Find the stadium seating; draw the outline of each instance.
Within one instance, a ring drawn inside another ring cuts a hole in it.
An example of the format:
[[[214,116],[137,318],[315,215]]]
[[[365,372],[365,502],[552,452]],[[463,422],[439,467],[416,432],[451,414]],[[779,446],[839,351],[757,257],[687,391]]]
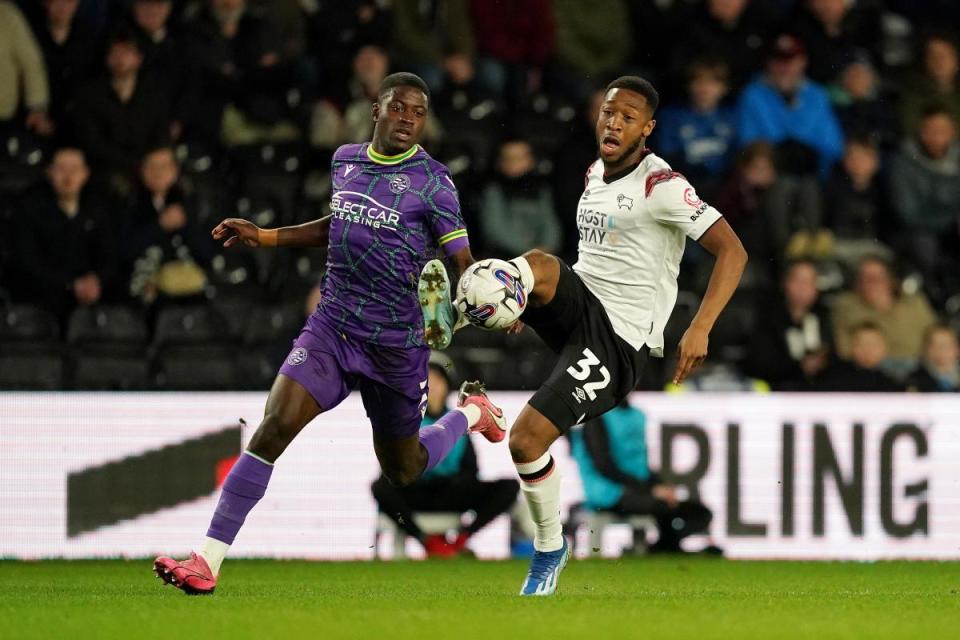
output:
[[[603,545],[603,535],[606,528],[612,525],[628,525],[636,532],[642,532],[645,536],[651,532],[656,533],[658,529],[655,518],[649,515],[624,515],[605,510],[594,511],[585,508],[581,505],[574,505],[570,511],[570,517],[565,526],[567,533],[573,536],[575,541],[575,547],[574,552],[579,556],[601,555]],[[642,555],[646,554],[647,549],[645,544],[634,544],[632,551],[635,555]],[[586,548],[582,547],[583,537],[587,544]],[[577,534],[586,529],[586,536]]]
[[[146,350],[148,339],[148,328],[142,315],[131,308],[122,306],[79,307],[72,315],[68,324],[67,339],[72,348],[72,388],[88,390],[125,390],[146,389],[150,387],[149,366]]]

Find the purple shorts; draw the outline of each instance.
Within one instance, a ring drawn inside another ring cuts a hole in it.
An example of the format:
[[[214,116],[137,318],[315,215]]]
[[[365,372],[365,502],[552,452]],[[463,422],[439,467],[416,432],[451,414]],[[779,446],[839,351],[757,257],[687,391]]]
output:
[[[364,406],[376,437],[384,439],[399,439],[418,434],[426,402],[429,350],[425,347],[408,348],[373,345],[359,341],[346,334],[337,331],[315,315],[310,317],[279,372],[301,384],[312,396],[323,411],[329,411],[345,399],[352,389],[359,388]]]

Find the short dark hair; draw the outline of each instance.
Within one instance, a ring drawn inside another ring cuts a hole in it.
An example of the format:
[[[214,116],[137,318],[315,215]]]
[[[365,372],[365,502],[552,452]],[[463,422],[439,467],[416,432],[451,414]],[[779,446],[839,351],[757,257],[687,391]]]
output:
[[[106,51],[109,51],[114,45],[129,45],[134,47],[139,53],[143,54],[143,49],[141,41],[137,37],[135,32],[129,26],[121,26],[113,31],[108,37]]]
[[[868,132],[855,132],[847,137],[845,147],[857,146],[869,149],[875,152],[879,152],[879,146],[876,135]]]
[[[651,110],[651,114],[655,112],[659,104],[659,94],[650,82],[645,79],[638,76],[621,76],[607,85],[605,93],[611,90],[620,88],[630,90],[643,96]]]
[[[379,87],[378,98],[382,99],[389,90],[398,87],[410,87],[415,88],[423,92],[429,104],[431,97],[430,91],[425,81],[417,75],[409,72],[398,72],[386,76]]]
[[[933,101],[926,104],[922,109],[921,116],[921,121],[936,116],[945,116],[956,123],[954,115],[952,111],[948,105],[941,101]]]
[[[709,75],[722,82],[729,85],[730,70],[728,64],[721,58],[710,56],[704,56],[693,60],[686,66],[686,78],[688,83],[703,75]]]

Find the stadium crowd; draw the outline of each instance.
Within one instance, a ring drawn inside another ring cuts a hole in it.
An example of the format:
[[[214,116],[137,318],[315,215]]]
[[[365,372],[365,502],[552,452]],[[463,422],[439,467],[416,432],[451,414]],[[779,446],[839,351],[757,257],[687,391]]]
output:
[[[0,0],[0,306],[0,388],[264,388],[310,309],[310,294],[323,271],[323,252],[225,250],[212,242],[208,230],[223,216],[241,216],[268,227],[315,219],[329,211],[329,158],[337,145],[370,139],[370,107],[381,79],[392,70],[415,71],[429,83],[434,97],[425,145],[455,176],[476,256],[510,257],[536,246],[574,261],[578,235],[574,214],[586,168],[596,156],[594,124],[606,81],[624,73],[639,73],[659,87],[663,106],[649,144],[726,216],[752,256],[743,284],[712,334],[710,364],[684,386],[690,389],[960,390],[960,139],[960,59],[957,35],[944,26],[960,27],[960,3],[943,0],[420,0]],[[494,388],[534,388],[552,362],[537,337],[465,331],[450,352],[466,377],[481,376]],[[681,273],[681,294],[666,339],[674,345],[695,311],[709,271],[706,254],[691,243]],[[647,386],[662,389],[669,362],[650,368]]]

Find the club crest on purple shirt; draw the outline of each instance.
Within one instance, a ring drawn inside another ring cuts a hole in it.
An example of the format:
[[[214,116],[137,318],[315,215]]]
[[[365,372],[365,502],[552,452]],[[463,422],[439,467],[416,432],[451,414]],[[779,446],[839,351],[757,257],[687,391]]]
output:
[[[289,355],[286,361],[288,365],[294,366],[302,364],[307,360],[308,354],[307,350],[302,347],[296,347]]]
[[[410,186],[410,180],[408,176],[404,174],[395,174],[389,177],[389,187],[392,192],[396,194],[400,194],[406,191]]]

